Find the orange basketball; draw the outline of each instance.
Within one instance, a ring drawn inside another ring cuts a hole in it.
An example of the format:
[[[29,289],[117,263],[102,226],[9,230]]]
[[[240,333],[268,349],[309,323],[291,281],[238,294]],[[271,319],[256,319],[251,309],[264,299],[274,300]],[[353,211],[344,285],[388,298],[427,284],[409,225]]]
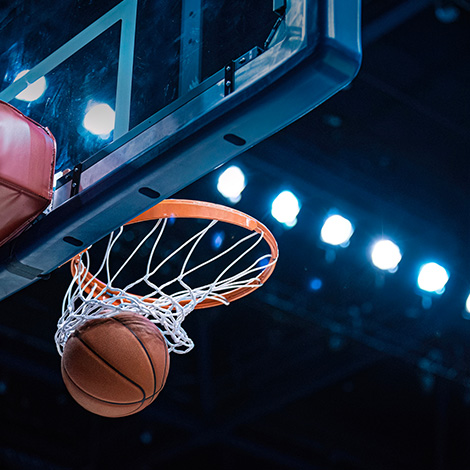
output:
[[[160,330],[148,319],[138,314],[127,312],[111,317],[89,320],[72,334],[65,345],[61,363],[62,376],[67,389],[74,399],[88,411],[105,417],[122,417],[136,413],[152,403],[164,386],[169,371],[169,355],[166,342]]]

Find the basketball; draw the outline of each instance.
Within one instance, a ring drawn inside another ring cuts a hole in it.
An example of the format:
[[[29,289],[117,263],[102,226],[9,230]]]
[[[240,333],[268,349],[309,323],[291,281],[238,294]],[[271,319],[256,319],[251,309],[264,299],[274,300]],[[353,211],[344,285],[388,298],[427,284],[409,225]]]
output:
[[[142,410],[153,402],[165,384],[169,368],[169,355],[166,342],[160,330],[149,320],[141,315],[129,312],[124,312],[112,317],[93,319],[88,321],[72,333],[65,346],[61,363],[62,376],[67,389],[76,402],[92,413],[107,417],[121,417],[133,414]]]

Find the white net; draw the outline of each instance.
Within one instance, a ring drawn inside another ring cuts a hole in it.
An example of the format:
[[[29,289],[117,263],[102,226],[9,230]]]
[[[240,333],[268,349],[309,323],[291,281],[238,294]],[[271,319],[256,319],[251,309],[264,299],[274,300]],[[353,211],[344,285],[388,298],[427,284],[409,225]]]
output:
[[[160,247],[165,230],[176,222],[160,218],[135,246],[128,257],[113,271],[111,261],[124,231],[124,226],[109,236],[102,260],[97,269],[92,273],[91,255],[88,250],[81,254],[73,279],[64,298],[62,312],[55,338],[58,351],[61,356],[66,342],[75,330],[88,320],[116,315],[124,311],[137,313],[146,317],[157,325],[166,339],[169,351],[181,354],[189,352],[195,345],[182,326],[184,319],[202,302],[211,299],[217,304],[228,304],[227,294],[241,288],[255,289],[261,285],[260,274],[275,262],[269,253],[259,255],[260,248],[264,251],[263,233],[243,231],[243,237],[229,237],[231,244],[211,257],[206,256],[210,250],[201,248],[202,242],[219,222],[213,220],[168,254]],[[148,255],[140,252],[150,249],[143,275],[119,288],[117,280],[126,268],[133,273],[132,260]],[[222,261],[223,267],[212,280],[197,287],[190,287],[188,277],[192,280],[204,270],[212,269]],[[161,281],[161,272],[174,270],[175,260],[179,263],[176,277]],[[143,285],[146,291],[145,295],[137,295],[129,292]],[[195,252],[206,254],[204,259],[193,260]],[[158,259],[157,252],[164,252],[165,256]]]

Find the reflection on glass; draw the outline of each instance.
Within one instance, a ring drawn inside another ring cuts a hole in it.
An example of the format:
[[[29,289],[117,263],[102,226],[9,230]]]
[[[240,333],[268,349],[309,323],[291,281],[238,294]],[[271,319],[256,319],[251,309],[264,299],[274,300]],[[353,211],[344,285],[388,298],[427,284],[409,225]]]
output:
[[[101,136],[103,138],[107,138],[114,129],[115,119],[115,112],[107,103],[97,103],[91,105],[85,115],[83,122],[84,127],[93,134]]]
[[[37,80],[29,85],[26,89],[19,93],[16,97],[16,99],[24,101],[29,101],[27,102],[35,101],[41,97],[44,93],[47,86],[45,77],[42,77]],[[20,72],[13,81],[16,81],[24,76],[29,70],[27,69]]]

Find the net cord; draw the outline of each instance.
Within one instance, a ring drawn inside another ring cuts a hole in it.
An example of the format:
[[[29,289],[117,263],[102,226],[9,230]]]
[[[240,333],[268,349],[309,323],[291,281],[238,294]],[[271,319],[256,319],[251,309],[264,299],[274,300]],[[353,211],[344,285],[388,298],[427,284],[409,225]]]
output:
[[[258,277],[262,271],[276,262],[276,260],[260,265],[264,260],[272,258],[270,253],[259,257],[243,270],[226,278],[223,277],[263,241],[263,233],[253,232],[235,242],[223,251],[187,270],[191,258],[204,236],[217,224],[217,220],[212,220],[208,225],[188,239],[159,263],[155,268],[151,270],[152,262],[167,225],[167,219],[158,219],[151,230],[146,234],[116,272],[112,275],[110,261],[112,251],[123,232],[123,227],[110,234],[103,258],[97,271],[85,282],[90,272],[91,262],[89,251],[85,250],[81,255],[75,274],[65,294],[62,307],[62,315],[59,320],[55,340],[58,352],[62,355],[66,341],[79,326],[90,319],[112,316],[124,311],[130,311],[143,315],[159,327],[167,341],[169,352],[184,354],[193,349],[194,344],[182,326],[184,319],[204,300],[210,298],[221,304],[229,305],[225,295],[239,288],[257,288],[262,284]],[[223,257],[250,240],[251,244],[219,273],[213,282],[197,287],[192,287],[185,282],[185,277]],[[152,246],[144,275],[121,289],[113,285],[118,276],[147,241],[159,229]],[[155,284],[151,279],[164,265],[186,247],[190,247],[177,277],[160,285]],[[151,288],[152,292],[141,297],[134,295],[128,291],[142,282]],[[163,290],[176,283],[183,288],[172,294],[168,294]],[[97,280],[104,270],[106,274],[106,283],[100,288]]]

